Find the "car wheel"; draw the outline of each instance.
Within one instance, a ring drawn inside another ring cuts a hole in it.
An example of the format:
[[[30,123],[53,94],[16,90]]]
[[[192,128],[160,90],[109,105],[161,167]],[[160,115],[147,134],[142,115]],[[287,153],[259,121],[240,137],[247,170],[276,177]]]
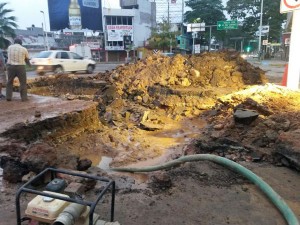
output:
[[[86,73],[91,74],[92,74],[94,70],[94,66],[92,65],[88,65],[87,68]]]
[[[63,74],[64,72],[63,68],[61,66],[57,66],[54,71],[55,74]]]

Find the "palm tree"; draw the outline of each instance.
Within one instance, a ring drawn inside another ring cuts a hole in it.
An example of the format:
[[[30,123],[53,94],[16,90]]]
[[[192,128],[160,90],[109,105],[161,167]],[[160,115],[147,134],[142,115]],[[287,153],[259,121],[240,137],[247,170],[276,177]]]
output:
[[[0,48],[5,49],[9,46],[10,43],[11,42],[4,37],[10,37],[15,38],[16,36],[14,29],[18,27],[18,26],[16,23],[16,17],[7,15],[14,11],[10,9],[5,9],[7,3],[0,3]]]

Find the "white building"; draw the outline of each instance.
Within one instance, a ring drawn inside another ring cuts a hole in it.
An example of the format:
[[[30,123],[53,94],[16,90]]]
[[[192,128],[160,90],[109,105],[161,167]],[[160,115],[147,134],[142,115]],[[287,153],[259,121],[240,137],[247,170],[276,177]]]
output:
[[[105,40],[105,48],[108,60],[123,60],[126,56],[126,48],[124,38],[129,37],[132,42],[131,46],[135,49],[139,47],[143,47],[148,38],[151,36],[151,28],[156,26],[156,7],[155,2],[151,2],[148,0],[121,0],[121,9],[103,8],[103,28]]]

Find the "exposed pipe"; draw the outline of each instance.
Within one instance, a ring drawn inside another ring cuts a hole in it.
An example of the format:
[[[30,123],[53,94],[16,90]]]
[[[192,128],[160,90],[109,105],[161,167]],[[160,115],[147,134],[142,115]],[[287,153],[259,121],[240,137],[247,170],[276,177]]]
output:
[[[79,204],[75,203],[72,203],[68,205],[59,215],[53,224],[54,225],[74,225],[76,221],[80,216],[86,208],[86,206],[84,205]]]
[[[226,167],[242,175],[249,180],[259,187],[261,191],[265,194],[278,209],[282,214],[285,219],[289,225],[299,225],[299,222],[296,216],[293,212],[281,197],[281,196],[276,193],[271,187],[258,176],[251,171],[244,167],[239,164],[225,158],[219,156],[208,154],[197,154],[195,155],[184,156],[166,163],[160,165],[138,168],[111,168],[111,170],[121,172],[149,172],[166,169],[173,167],[186,162],[201,161],[208,160]]]
[[[62,211],[52,225],[74,225],[84,211],[85,211],[86,207],[87,206],[75,203],[71,203]],[[101,220],[99,220],[99,215],[95,214],[93,214],[94,218],[93,224],[96,225],[120,225],[119,222],[109,222]]]

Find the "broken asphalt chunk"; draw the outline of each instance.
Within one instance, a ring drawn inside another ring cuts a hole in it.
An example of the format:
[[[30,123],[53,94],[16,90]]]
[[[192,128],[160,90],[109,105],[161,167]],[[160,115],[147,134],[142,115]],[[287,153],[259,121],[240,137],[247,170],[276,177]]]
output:
[[[237,109],[234,114],[234,118],[235,122],[240,123],[247,125],[251,124],[259,115],[256,111],[244,109]]]

